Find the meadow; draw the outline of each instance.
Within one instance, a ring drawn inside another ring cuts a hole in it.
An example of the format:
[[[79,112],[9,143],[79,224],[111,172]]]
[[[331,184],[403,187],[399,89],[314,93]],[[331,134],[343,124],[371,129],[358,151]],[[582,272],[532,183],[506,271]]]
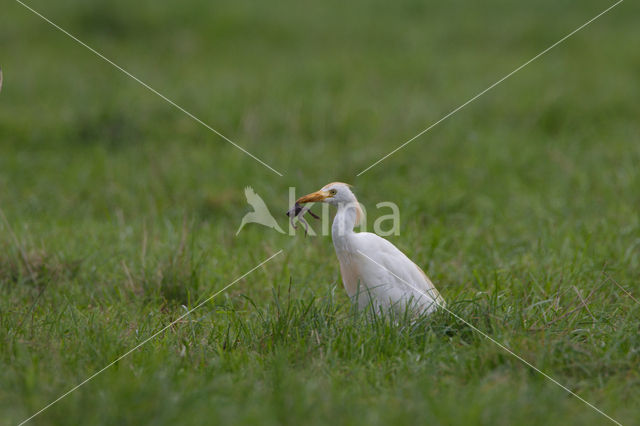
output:
[[[612,4],[607,1],[470,2],[370,1],[279,2],[182,0],[136,1],[30,0],[26,3],[277,170],[280,177],[15,2],[4,2],[0,19],[0,62],[4,75],[0,110],[0,425],[16,425],[282,249],[280,254],[30,421],[29,424],[266,424],[415,424],[460,425],[614,424],[606,418],[469,327],[471,323],[624,425],[640,420],[640,60],[639,4],[625,2],[360,177],[360,171]],[[354,311],[344,291],[330,237],[288,236],[252,223],[235,236],[242,217],[249,210],[242,190],[251,185],[285,228],[289,186],[302,195],[333,181],[351,182],[360,201],[373,213],[377,202],[392,201],[401,209],[400,235],[388,238],[424,269],[461,320],[445,312],[415,321],[370,320]]]

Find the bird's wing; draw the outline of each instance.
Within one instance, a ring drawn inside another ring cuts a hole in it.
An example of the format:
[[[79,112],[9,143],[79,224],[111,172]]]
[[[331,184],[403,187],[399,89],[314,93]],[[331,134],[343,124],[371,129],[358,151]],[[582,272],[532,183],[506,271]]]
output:
[[[409,294],[418,299],[440,302],[442,298],[424,272],[402,252],[387,240],[375,234],[362,232],[355,234],[356,247],[359,253],[358,260],[360,276],[363,282],[373,291],[379,291],[375,288],[380,287],[381,296],[396,300],[406,299]]]

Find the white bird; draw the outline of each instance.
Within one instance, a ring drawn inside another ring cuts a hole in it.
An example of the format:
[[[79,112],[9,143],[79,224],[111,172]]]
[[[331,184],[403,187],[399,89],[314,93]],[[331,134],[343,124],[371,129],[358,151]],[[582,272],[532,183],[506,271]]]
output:
[[[324,202],[337,207],[338,210],[332,225],[332,239],[339,262],[343,284],[348,295],[362,310],[370,306],[377,310],[382,308],[400,313],[409,310],[413,313],[431,313],[439,307],[444,307],[444,300],[424,272],[412,261],[389,241],[375,234],[366,232],[354,232],[354,228],[358,223],[363,213],[361,208],[349,185],[344,183],[335,182],[326,185],[320,190],[299,198],[296,203]]]

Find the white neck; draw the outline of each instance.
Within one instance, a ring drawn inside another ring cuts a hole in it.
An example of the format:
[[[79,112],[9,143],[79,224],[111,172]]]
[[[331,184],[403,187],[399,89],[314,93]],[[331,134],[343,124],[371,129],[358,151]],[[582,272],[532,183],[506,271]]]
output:
[[[340,250],[346,248],[345,246],[348,245],[348,238],[354,234],[353,228],[355,227],[358,213],[357,212],[358,207],[357,203],[339,204],[338,207],[338,211],[334,219],[332,226],[332,237],[336,250]]]

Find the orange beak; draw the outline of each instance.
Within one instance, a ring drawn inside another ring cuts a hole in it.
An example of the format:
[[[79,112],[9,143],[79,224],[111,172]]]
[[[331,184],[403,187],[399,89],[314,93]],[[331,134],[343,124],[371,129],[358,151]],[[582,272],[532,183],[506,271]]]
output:
[[[319,202],[324,200],[325,199],[330,197],[330,194],[326,191],[319,190],[319,191],[314,192],[301,197],[296,201],[296,203],[301,204],[313,202]]]

